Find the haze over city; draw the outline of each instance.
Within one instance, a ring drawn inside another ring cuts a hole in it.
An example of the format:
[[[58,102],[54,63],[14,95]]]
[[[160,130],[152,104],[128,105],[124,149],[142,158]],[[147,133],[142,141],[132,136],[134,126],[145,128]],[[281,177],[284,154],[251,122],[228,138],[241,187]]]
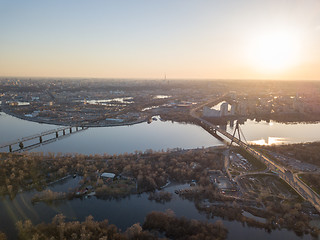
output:
[[[257,240],[279,239],[301,240],[320,239],[320,0],[314,0],[244,0],[240,1],[196,0],[91,0],[0,0],[0,240],[59,239],[184,240]]]
[[[131,1],[81,1],[75,0],[65,1],[61,0],[53,1],[12,1],[0,0],[0,53],[0,76],[41,77],[137,78],[148,79],[162,79],[166,74],[169,79],[269,79],[292,80],[320,80],[320,2],[316,0],[296,1],[273,0],[269,1],[208,1],[172,0],[154,1],[143,0]]]

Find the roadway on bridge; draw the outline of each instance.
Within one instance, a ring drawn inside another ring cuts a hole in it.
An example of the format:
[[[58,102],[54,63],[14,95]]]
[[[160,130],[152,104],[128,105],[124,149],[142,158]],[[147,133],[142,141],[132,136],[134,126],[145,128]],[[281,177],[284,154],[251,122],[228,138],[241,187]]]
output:
[[[309,202],[320,212],[320,196],[312,189],[306,184],[295,174],[289,171],[284,167],[276,163],[271,159],[264,155],[260,152],[253,148],[224,130],[206,120],[202,118],[198,115],[198,111],[205,106],[211,104],[216,104],[223,100],[226,95],[222,95],[224,96],[209,101],[199,105],[194,108],[190,110],[190,115],[197,120],[198,124],[206,130],[213,135],[218,132],[233,142],[237,144],[246,151],[257,159],[264,163],[269,169],[277,173],[279,177],[289,184],[299,195]]]

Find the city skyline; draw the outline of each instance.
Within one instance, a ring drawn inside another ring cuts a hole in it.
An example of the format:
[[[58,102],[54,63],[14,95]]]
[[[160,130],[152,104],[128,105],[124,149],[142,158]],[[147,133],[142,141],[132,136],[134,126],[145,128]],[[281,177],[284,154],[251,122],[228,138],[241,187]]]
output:
[[[88,3],[84,1],[27,1],[0,1],[0,21],[5,24],[0,24],[0,76],[42,77],[119,78],[162,79],[166,75],[168,79],[267,79],[290,80],[320,80],[320,2],[314,0],[298,1],[221,1],[139,1],[96,1]]]

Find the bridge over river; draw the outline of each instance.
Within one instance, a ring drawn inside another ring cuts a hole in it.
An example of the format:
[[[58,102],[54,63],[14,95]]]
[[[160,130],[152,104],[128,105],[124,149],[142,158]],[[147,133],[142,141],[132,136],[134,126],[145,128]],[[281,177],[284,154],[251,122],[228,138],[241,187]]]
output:
[[[205,105],[214,103],[215,104],[224,99],[222,97],[206,103],[200,105],[195,108],[191,109],[190,114],[195,120],[198,125],[202,127],[212,135],[221,139],[221,136],[235,143],[240,147],[246,151],[257,159],[264,163],[267,167],[278,175],[282,179],[286,182],[303,198],[308,201],[320,212],[320,196],[312,189],[306,184],[295,174],[288,170],[284,167],[276,163],[271,159],[260,152],[234,136],[217,126],[204,119],[197,115],[197,111],[205,106]]]
[[[284,167],[276,163],[271,159],[234,136],[222,129],[197,115],[198,110],[208,104],[216,104],[223,100],[224,96],[220,97],[213,100],[213,101],[204,103],[190,110],[190,114],[198,125],[202,127],[212,135],[223,140],[225,138],[239,145],[239,146],[257,159],[264,163],[267,167],[278,175],[282,179],[286,182],[303,198],[308,201],[320,212],[320,196],[306,184],[295,174],[288,170]],[[0,151],[13,152],[18,152],[28,150],[57,140],[60,138],[65,137],[74,133],[88,129],[88,127],[78,126],[68,126],[66,127],[62,127],[19,139],[0,145]]]
[[[65,127],[61,127],[56,129],[50,130],[37,134],[21,138],[22,139],[16,139],[16,140],[1,144],[0,147],[0,151],[13,152],[19,152],[29,150],[42,145],[47,144],[62,138],[65,137],[69,136],[74,133],[88,129],[88,127],[78,126],[69,126]]]

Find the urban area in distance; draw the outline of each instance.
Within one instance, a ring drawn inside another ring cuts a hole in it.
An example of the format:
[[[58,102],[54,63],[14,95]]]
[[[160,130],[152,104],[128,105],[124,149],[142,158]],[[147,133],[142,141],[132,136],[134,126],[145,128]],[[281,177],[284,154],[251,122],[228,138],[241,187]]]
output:
[[[163,0],[159,1],[143,0],[67,0],[42,1],[36,0],[0,0],[0,240],[270,240],[320,240],[320,0],[291,1],[283,0],[254,1],[250,0]]]

